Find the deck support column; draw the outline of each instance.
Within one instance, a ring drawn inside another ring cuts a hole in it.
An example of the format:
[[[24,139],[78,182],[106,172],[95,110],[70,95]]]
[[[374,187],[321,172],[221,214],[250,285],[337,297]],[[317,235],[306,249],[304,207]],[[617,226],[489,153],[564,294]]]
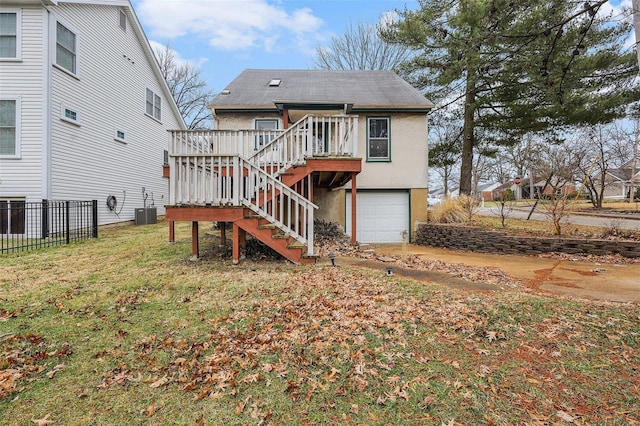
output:
[[[226,243],[226,222],[218,222],[218,224],[220,228],[220,245],[221,247],[225,245]]]
[[[353,172],[351,174],[351,185],[352,189],[351,194],[351,205],[352,209],[351,214],[351,229],[352,231],[351,242],[355,245],[357,241],[356,239],[357,231],[357,222],[356,217],[357,211],[356,202],[357,196],[356,190],[357,192],[356,177],[357,173]]]
[[[240,257],[240,228],[234,221],[233,225],[232,246],[232,258],[233,264],[238,264]]]
[[[170,243],[174,243],[175,241],[175,221],[169,221],[169,241]]]
[[[192,221],[192,254],[195,258],[199,257],[199,226],[198,221]]]

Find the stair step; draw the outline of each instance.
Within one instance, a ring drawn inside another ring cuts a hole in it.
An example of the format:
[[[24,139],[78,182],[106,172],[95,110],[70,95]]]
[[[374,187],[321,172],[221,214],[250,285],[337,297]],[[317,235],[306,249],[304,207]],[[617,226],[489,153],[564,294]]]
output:
[[[273,234],[272,237],[274,239],[286,239],[290,238],[290,234],[278,233],[277,234]]]
[[[296,240],[287,245],[287,248],[294,249],[301,249],[306,248],[306,246]]]
[[[263,230],[267,229],[274,230],[279,228],[274,224],[261,224],[263,225],[258,225],[258,229]]]

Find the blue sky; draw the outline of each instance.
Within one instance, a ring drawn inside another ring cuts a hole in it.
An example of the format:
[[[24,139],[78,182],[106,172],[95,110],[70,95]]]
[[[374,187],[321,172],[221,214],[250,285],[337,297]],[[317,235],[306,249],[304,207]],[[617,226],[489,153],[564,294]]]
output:
[[[245,68],[271,68],[304,69],[311,68],[316,47],[327,45],[332,36],[341,36],[350,20],[355,24],[359,22],[374,23],[387,13],[396,9],[417,8],[418,0],[132,0],[133,6],[150,42],[164,45],[168,42],[177,53],[178,58],[197,64],[210,88],[218,93]]]
[[[298,69],[312,68],[315,48],[327,46],[332,36],[341,36],[349,22],[376,23],[388,13],[402,8],[417,9],[418,0],[131,0],[150,43],[164,45],[170,43],[178,59],[195,63],[201,70],[202,76],[213,91],[219,92],[245,68],[275,68]],[[602,8],[601,13],[616,13],[620,4],[631,5],[631,0],[611,0]]]

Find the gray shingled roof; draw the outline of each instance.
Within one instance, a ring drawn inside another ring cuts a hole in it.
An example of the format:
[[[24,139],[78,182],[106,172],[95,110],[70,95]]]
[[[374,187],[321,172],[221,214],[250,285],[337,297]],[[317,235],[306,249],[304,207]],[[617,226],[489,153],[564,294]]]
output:
[[[268,108],[274,108],[274,101],[284,101],[288,103],[352,103],[354,109],[365,108],[382,109],[386,108],[399,109],[425,109],[433,107],[433,104],[414,88],[392,71],[355,71],[333,70],[290,70],[246,69],[219,94],[213,100],[211,106],[217,109]],[[280,86],[270,88],[269,83],[274,79],[281,79]]]

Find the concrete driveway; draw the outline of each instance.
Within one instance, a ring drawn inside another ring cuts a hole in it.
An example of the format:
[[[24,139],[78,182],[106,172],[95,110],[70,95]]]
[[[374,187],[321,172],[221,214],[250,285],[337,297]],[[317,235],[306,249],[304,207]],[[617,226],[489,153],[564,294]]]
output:
[[[382,256],[405,254],[410,253],[421,258],[440,260],[444,262],[496,268],[523,283],[525,287],[539,291],[575,297],[607,301],[640,303],[640,263],[624,264],[602,263],[577,260],[511,255],[499,255],[465,252],[421,246],[410,244],[406,246],[389,244],[391,245],[374,245],[375,253]]]

